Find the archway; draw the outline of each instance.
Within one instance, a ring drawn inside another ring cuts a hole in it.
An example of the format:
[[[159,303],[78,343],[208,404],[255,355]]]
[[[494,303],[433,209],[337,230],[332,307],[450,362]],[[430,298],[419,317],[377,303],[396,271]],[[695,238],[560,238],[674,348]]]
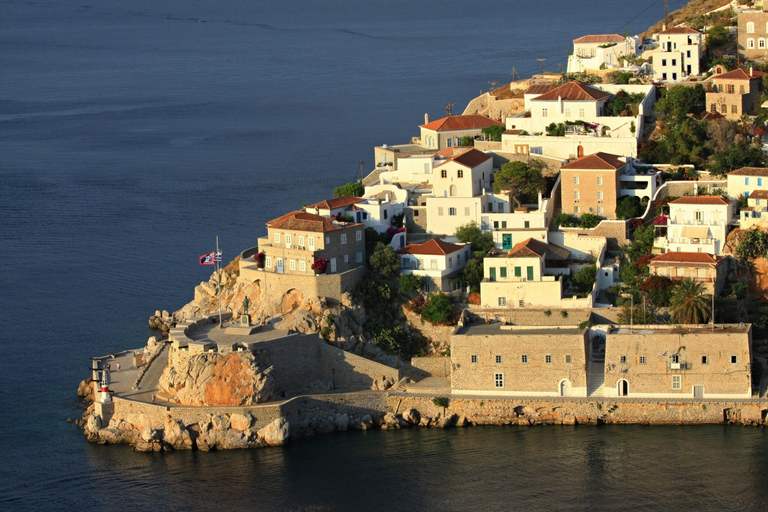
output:
[[[560,381],[559,386],[559,392],[560,396],[567,396],[571,385],[570,381],[568,379],[564,379]]]
[[[618,396],[627,396],[628,394],[628,381],[624,379],[622,379],[617,382],[617,390]]]
[[[455,185],[451,185],[450,188],[450,195],[451,197],[455,197],[457,193],[457,189]]]

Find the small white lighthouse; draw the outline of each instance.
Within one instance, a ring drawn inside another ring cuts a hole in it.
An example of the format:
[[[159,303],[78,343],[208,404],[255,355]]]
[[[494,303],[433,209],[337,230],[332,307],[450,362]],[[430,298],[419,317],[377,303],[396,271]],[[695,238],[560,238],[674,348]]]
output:
[[[109,383],[110,379],[109,374],[109,369],[105,367],[102,371],[102,375],[100,387],[101,387],[101,392],[100,403],[107,403],[111,402],[111,398],[109,390]]]

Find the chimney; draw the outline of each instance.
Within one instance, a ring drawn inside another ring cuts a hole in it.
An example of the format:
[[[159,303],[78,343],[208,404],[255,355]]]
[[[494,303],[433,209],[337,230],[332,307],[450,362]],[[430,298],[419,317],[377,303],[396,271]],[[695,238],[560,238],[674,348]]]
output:
[[[753,66],[750,66],[749,70],[750,69],[749,75],[752,76],[754,75],[753,70]]]
[[[424,124],[428,124],[429,122],[429,120],[428,113],[425,113],[424,118]]]
[[[696,180],[694,180],[694,196],[698,196],[698,181]]]

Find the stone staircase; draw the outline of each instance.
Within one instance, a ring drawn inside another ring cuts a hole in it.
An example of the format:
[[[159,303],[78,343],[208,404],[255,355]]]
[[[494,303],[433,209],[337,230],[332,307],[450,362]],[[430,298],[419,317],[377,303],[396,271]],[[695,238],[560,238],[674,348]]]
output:
[[[591,361],[588,363],[587,384],[587,395],[590,397],[600,397],[605,396],[605,391],[604,382],[605,378],[604,369],[604,361]]]

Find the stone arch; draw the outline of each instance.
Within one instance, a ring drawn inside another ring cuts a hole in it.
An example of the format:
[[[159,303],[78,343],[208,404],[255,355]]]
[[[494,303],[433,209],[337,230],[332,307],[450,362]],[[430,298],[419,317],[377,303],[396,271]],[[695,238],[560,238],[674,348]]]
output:
[[[568,396],[571,386],[571,382],[567,379],[561,379],[558,385],[558,390],[559,396]]]
[[[617,381],[616,388],[617,392],[617,396],[623,397],[624,396],[628,396],[628,381],[625,379],[621,379]]]
[[[286,291],[283,295],[281,302],[281,311],[283,314],[291,312],[300,307],[304,300],[304,293],[300,290],[293,288]]]

